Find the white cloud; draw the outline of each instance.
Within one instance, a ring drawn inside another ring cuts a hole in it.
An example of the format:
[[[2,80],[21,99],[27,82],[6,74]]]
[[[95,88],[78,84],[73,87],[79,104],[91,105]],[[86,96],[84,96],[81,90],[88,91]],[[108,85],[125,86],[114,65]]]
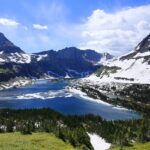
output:
[[[0,25],[9,26],[18,26],[20,24],[14,20],[5,18],[0,18]]]
[[[146,35],[150,33],[150,15],[149,11],[150,9],[150,5],[123,9],[113,13],[109,13],[99,9],[93,11],[93,13],[88,17],[84,19],[84,22],[78,23],[71,22],[67,19],[67,15],[68,11],[63,5],[59,5],[55,4],[49,5],[44,4],[32,9],[30,7],[31,14],[35,17],[35,11],[38,10],[36,13],[36,20],[40,21],[41,18],[43,23],[44,22],[47,24],[32,24],[33,28],[29,28],[31,24],[27,24],[19,23],[13,20],[4,18],[0,18],[0,32],[4,33],[17,45],[26,50],[33,52],[44,49],[60,49],[66,47],[72,46],[76,46],[83,49],[92,49],[96,50],[100,52],[108,52],[114,55],[121,55],[128,51],[132,50]],[[12,26],[20,26],[16,28],[10,28],[10,24]],[[41,30],[46,32],[39,32],[37,30]],[[23,38],[17,38],[21,36]],[[24,44],[30,42],[30,44]],[[36,29],[36,31],[32,29]]]
[[[48,28],[48,26],[46,25],[34,24],[33,23],[33,28],[40,30],[47,30]]]
[[[150,5],[146,5],[148,6],[144,6],[132,8],[123,9],[123,10],[113,13],[108,13],[102,10],[96,9],[98,10],[93,11],[92,15],[88,17],[84,24],[82,24],[82,28],[81,37],[83,38],[81,43],[80,44],[80,48],[89,48],[97,50],[100,52],[102,52],[106,51],[111,53],[115,55],[119,55],[132,49],[148,34],[150,33],[150,15],[149,11],[150,9]]]

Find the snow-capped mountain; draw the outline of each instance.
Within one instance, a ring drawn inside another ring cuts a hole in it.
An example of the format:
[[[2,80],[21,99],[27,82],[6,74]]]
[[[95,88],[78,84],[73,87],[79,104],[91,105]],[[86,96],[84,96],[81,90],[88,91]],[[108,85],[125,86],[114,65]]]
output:
[[[104,60],[112,58],[112,56],[111,55],[107,53],[103,54],[98,53],[93,50],[81,50],[75,47],[70,47],[57,51],[51,50],[39,52],[40,53],[28,54],[26,53],[18,47],[16,46],[3,35],[5,34],[0,33],[0,81],[7,81],[12,78],[18,77],[39,78],[44,76],[63,77],[82,77],[96,70],[101,65],[97,63],[101,61],[99,60]]]
[[[91,82],[97,82],[95,83],[102,82],[112,82],[131,83],[139,83],[150,84],[150,35],[149,35],[145,38],[136,46],[134,50],[127,54],[116,59],[113,59],[109,61],[105,61],[103,64],[103,67],[97,70],[95,74],[93,74],[87,78],[87,80],[91,80]]]
[[[9,62],[20,63],[18,64],[23,63],[30,63],[31,61],[31,56],[29,54],[14,52],[16,53],[9,53],[5,54],[4,51],[0,51],[0,63],[11,63]]]
[[[5,37],[3,33],[0,33],[0,63],[7,63],[11,62],[18,63],[30,63],[31,61],[31,56],[29,54],[25,54],[25,52],[18,47],[16,46],[10,41]]]

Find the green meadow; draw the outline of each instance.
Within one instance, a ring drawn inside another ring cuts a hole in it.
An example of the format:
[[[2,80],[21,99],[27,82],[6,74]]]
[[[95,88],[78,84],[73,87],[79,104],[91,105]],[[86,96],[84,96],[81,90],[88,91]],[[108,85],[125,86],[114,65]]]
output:
[[[42,132],[34,133],[30,135],[25,135],[18,133],[20,132],[16,132],[14,133],[1,133],[0,136],[0,150],[80,150],[74,148],[69,144],[65,143],[60,139],[59,139],[52,134]]]

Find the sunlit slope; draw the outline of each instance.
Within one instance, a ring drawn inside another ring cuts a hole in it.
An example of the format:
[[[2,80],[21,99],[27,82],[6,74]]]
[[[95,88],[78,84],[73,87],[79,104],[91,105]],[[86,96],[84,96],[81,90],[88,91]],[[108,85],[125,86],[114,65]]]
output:
[[[61,140],[55,137],[54,135],[46,133],[34,133],[31,135],[23,135],[19,133],[4,133],[0,134],[0,150],[77,150],[70,145],[65,143]]]

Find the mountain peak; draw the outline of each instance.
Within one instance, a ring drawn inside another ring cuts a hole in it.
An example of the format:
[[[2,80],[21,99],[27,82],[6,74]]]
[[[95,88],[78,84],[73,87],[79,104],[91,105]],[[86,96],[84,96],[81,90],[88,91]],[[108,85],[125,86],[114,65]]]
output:
[[[5,53],[13,53],[17,52],[20,53],[24,53],[20,48],[16,46],[10,41],[6,38],[4,34],[0,32],[0,51],[3,51]]]
[[[7,39],[4,34],[0,32],[0,47],[10,46],[14,46],[14,44]]]
[[[137,51],[142,53],[145,52],[150,51],[150,34],[144,38],[138,45],[135,49],[136,53]]]
[[[122,60],[127,59],[138,58],[145,57],[150,55],[150,34],[148,35],[135,47],[134,51],[132,51],[129,53],[125,55],[120,58]]]

